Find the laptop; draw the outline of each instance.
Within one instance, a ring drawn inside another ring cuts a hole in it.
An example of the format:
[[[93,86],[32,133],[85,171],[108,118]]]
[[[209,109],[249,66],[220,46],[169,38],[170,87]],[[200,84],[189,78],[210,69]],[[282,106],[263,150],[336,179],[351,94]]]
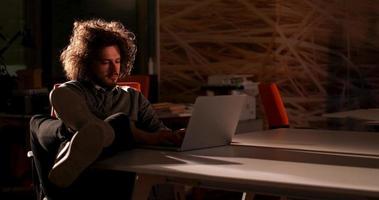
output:
[[[221,95],[217,96],[198,96],[194,104],[191,117],[188,124],[182,144],[180,147],[176,146],[161,146],[141,145],[140,147],[166,150],[181,151],[185,151],[226,145],[230,144],[237,127],[242,109],[245,104],[246,99],[246,95]]]

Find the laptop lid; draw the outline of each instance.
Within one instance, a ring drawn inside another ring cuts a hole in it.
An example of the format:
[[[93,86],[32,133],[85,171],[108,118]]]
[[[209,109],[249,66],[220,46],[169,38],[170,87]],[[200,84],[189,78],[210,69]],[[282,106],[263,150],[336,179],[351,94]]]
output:
[[[230,143],[235,133],[243,106],[246,100],[246,95],[220,95],[218,96],[201,96],[196,99],[190,120],[187,127],[183,142],[179,150],[183,151],[197,149],[226,145]]]

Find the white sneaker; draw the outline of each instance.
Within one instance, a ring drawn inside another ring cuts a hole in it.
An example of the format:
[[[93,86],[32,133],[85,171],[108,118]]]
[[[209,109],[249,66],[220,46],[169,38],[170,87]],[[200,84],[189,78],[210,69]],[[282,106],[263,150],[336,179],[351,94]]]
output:
[[[88,123],[96,123],[100,126],[102,126],[101,130],[106,130],[103,132],[104,136],[104,141],[103,146],[106,147],[112,144],[115,137],[114,131],[112,127],[106,122],[97,118],[89,109],[85,102],[85,98],[74,91],[66,87],[58,87],[51,91],[50,96],[50,101],[53,107],[58,118],[60,118],[65,124],[65,125],[74,130],[79,130]]]
[[[58,154],[55,164],[50,172],[48,177],[51,182],[57,186],[64,188],[70,186],[85,169],[90,165],[98,158],[102,151],[103,147],[103,136],[104,138],[102,127],[95,123],[88,123],[83,127],[79,131],[75,133],[70,142],[65,145]]]

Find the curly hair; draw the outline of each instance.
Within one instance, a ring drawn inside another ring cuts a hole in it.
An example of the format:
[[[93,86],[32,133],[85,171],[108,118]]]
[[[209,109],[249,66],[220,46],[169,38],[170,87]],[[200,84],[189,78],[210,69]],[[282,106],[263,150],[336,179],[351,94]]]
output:
[[[92,19],[94,20],[82,21],[78,21],[74,22],[73,32],[71,36],[69,45],[62,51],[60,58],[68,79],[73,80],[81,79],[87,77],[87,72],[91,64],[96,57],[100,49],[109,46],[116,45],[120,48],[121,62],[120,77],[130,74],[134,61],[136,52],[135,35],[124,27],[120,22],[113,21],[109,22],[99,19]]]

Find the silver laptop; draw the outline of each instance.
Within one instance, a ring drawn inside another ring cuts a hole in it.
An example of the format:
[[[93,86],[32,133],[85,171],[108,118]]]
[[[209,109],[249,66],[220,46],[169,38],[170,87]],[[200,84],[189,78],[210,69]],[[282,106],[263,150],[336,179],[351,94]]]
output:
[[[237,127],[241,112],[246,100],[246,95],[222,95],[218,96],[201,96],[196,99],[193,109],[191,117],[189,121],[181,147],[157,146],[140,146],[143,148],[148,148],[168,150],[183,151],[206,148],[231,144],[230,143]]]

